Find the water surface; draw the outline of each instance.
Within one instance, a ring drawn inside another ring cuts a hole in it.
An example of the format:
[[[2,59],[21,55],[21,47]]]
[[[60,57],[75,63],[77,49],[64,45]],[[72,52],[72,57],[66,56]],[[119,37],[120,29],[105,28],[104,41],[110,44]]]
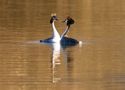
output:
[[[104,0],[81,0],[83,1],[75,0],[52,0],[54,1],[46,0],[1,0],[0,3],[0,88],[3,90],[62,90],[66,89],[75,90],[115,90],[125,90],[125,54],[124,56],[125,50],[125,30],[125,1],[121,0]],[[68,15],[75,19],[75,24],[72,26],[68,36],[74,38],[83,42],[82,48],[78,45],[76,46],[63,49],[64,48],[56,48],[58,45],[56,47],[44,45],[39,43],[39,40],[47,38],[51,36],[51,27],[49,23],[50,15],[52,12],[57,13],[59,20],[56,24],[59,32],[62,33],[66,26],[60,21],[64,20]]]

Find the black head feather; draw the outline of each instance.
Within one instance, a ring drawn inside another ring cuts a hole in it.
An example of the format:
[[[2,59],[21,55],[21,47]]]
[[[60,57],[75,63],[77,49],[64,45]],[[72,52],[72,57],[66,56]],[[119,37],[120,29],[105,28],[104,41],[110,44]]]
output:
[[[56,15],[55,15],[51,17],[50,22],[52,24],[54,20],[58,20]]]
[[[65,20],[64,23],[65,21],[68,26],[69,26],[75,23],[75,22],[72,18],[68,16]]]

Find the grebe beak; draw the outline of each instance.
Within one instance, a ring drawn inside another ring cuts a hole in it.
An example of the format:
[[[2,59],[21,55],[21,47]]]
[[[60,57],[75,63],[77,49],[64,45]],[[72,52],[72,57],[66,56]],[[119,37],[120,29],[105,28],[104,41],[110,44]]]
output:
[[[58,20],[57,16],[55,19],[56,20]]]
[[[67,20],[65,20],[61,22],[66,23],[67,23]]]
[[[58,20],[58,17],[56,15],[55,20]]]
[[[63,24],[65,21],[62,21]]]
[[[66,23],[67,23],[68,20],[66,19],[61,22]]]

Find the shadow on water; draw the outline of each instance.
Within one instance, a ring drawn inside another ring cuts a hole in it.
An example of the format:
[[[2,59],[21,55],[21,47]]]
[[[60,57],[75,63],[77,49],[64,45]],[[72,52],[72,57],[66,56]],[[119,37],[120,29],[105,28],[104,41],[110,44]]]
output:
[[[51,58],[52,68],[51,66],[52,70],[52,83],[56,83],[61,80],[61,77],[57,76],[56,73],[57,75],[56,68],[58,65],[61,65],[61,59],[60,61],[61,54],[62,52],[65,62],[66,66],[69,71],[70,67],[70,63],[74,60],[73,59],[70,55],[70,52],[69,52],[66,50],[72,47],[78,46],[80,44],[66,44],[62,43],[64,44],[58,43],[40,43],[48,46],[52,49],[52,54]]]

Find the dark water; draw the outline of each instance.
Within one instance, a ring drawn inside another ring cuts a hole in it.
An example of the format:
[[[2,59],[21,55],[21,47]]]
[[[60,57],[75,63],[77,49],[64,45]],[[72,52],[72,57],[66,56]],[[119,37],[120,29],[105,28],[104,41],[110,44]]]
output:
[[[0,89],[3,90],[69,90],[67,89],[74,90],[125,90],[125,43],[125,0],[63,0],[0,0]],[[52,49],[52,47],[45,45],[39,43],[38,40],[47,38],[51,36],[51,27],[49,23],[50,16],[52,12],[57,13],[59,20],[56,24],[59,32],[62,33],[66,26],[60,21],[64,20],[68,15],[75,19],[75,23],[72,27],[68,35],[79,40],[84,42],[82,46],[77,45],[77,46],[64,49],[60,49],[58,45]]]

